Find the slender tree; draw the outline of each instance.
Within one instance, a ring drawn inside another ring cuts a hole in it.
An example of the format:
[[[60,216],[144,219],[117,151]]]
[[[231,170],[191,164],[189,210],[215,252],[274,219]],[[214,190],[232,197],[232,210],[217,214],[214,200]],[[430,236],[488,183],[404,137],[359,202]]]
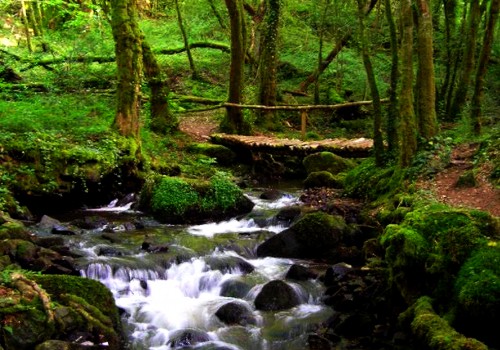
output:
[[[437,134],[438,130],[436,114],[436,102],[435,98],[436,94],[433,55],[433,32],[432,17],[430,11],[429,0],[416,0],[417,16],[417,61],[418,65],[416,85],[416,113],[418,124],[419,133],[422,138],[429,139],[433,137]]]
[[[246,40],[246,35],[245,24],[243,14],[243,7],[242,0],[225,0],[230,20],[231,40],[231,58],[229,83],[228,102],[241,104],[244,76],[244,67]],[[227,107],[226,117],[221,124],[221,129],[227,132],[242,134],[248,132],[248,128],[244,121],[241,108],[233,107]]]
[[[383,157],[384,149],[381,124],[382,116],[382,111],[379,91],[370,57],[368,45],[368,40],[366,37],[364,20],[366,12],[364,0],[358,0],[358,9],[359,35],[361,44],[363,61],[371,94],[372,96],[374,112],[374,154],[377,167],[383,165]]]
[[[412,12],[411,0],[401,0],[400,5],[400,11],[402,32],[401,39],[401,54],[402,76],[402,84],[400,94],[400,104],[399,143],[400,165],[403,167],[409,166],[417,150],[417,127],[415,119],[415,114],[413,104],[413,30],[414,26]]]
[[[134,138],[139,141],[139,126],[141,83],[142,61],[142,53],[141,34],[137,22],[135,0],[111,0],[111,22],[113,35],[115,43],[115,52],[116,56],[118,80],[117,93],[117,113],[115,119],[115,126],[122,135]]]
[[[449,112],[448,119],[455,120],[461,115],[463,107],[467,98],[468,91],[475,64],[475,57],[478,32],[481,14],[481,10],[479,0],[470,0],[470,8],[467,23],[467,27],[466,36],[463,49],[464,51],[460,78]]]
[[[399,76],[399,65],[398,44],[396,27],[392,11],[390,0],[385,0],[385,11],[386,17],[389,27],[391,51],[391,67],[390,82],[388,91],[389,99],[389,105],[387,115],[386,129],[387,133],[388,153],[392,155],[394,154],[397,148],[398,138],[397,132],[398,106],[397,88]]]
[[[490,58],[492,46],[494,39],[496,24],[497,22],[500,4],[500,0],[492,0],[487,25],[485,31],[480,55],[476,71],[474,89],[471,104],[470,118],[472,123],[474,133],[478,136],[481,132],[481,108],[484,92],[484,78],[486,74],[488,62]]]
[[[280,0],[267,0],[267,9],[264,21],[265,21],[264,35],[262,36],[261,53],[259,67],[259,104],[267,106],[272,106],[276,105],[277,91],[277,69],[278,53],[277,48],[278,32],[280,12]],[[261,111],[259,124],[264,125],[272,126],[274,122],[275,113],[272,111]]]
[[[186,50],[191,71],[192,77],[195,78],[197,77],[197,73],[192,55],[190,49],[188,37],[184,25],[181,12],[179,5],[179,1],[175,0],[175,6],[177,15],[178,23],[183,38],[184,46]]]

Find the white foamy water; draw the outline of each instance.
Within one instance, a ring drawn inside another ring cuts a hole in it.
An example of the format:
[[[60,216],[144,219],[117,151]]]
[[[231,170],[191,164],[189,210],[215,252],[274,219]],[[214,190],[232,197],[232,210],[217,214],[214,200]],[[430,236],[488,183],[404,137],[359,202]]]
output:
[[[279,225],[266,226],[265,228],[258,226],[253,219],[244,219],[240,220],[232,219],[228,221],[191,226],[188,230],[188,232],[194,235],[206,236],[207,237],[212,237],[216,234],[229,233],[247,233],[256,232],[260,231],[265,230],[276,233],[283,231],[286,227]]]
[[[90,248],[81,247],[91,261],[82,272],[83,276],[99,280],[111,290],[114,296],[117,306],[123,310],[123,319],[131,350],[144,350],[148,349],[163,350],[176,349],[171,345],[176,333],[190,328],[203,332],[209,340],[190,347],[194,349],[205,346],[223,347],[236,350],[300,350],[304,348],[309,325],[321,322],[331,315],[331,309],[319,303],[320,283],[311,280],[300,284],[287,281],[296,292],[302,303],[293,308],[275,313],[269,312],[261,312],[255,309],[254,301],[264,284],[272,280],[283,279],[294,261],[290,259],[274,258],[245,259],[232,251],[221,252],[217,250],[205,257],[195,257],[181,263],[173,263],[164,267],[144,267],[148,253],[119,257],[108,258],[96,255],[96,247]],[[281,232],[286,227],[258,227],[252,219],[232,220],[219,223],[192,226],[187,229],[190,234],[210,237],[223,233],[244,233],[265,230],[273,232]],[[256,323],[244,327],[237,325],[226,325],[215,315],[219,308],[230,302],[242,303],[250,312]],[[220,295],[223,285],[230,280],[236,280],[246,285],[249,290],[244,298],[225,297]],[[295,202],[296,198],[286,196],[275,202],[261,200],[257,201],[260,208],[280,208]],[[238,263],[225,269],[227,261],[244,261],[254,267],[254,272],[246,274],[238,269]],[[222,261],[220,270],[212,268]],[[118,266],[122,258],[126,265]],[[266,329],[278,329],[278,332]]]
[[[280,198],[274,201],[271,200],[261,199],[257,196],[252,195],[248,194],[248,198],[255,204],[254,210],[271,209],[279,209],[298,204],[302,203],[301,202],[297,195],[290,194],[285,194]]]

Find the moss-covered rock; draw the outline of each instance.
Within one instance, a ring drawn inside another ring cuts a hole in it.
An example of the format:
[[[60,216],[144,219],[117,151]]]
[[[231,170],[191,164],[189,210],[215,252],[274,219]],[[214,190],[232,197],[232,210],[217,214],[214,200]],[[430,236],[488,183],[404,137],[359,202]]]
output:
[[[188,147],[188,151],[198,154],[202,154],[206,156],[211,158],[215,158],[218,164],[225,166],[229,166],[229,165],[233,164],[236,158],[236,153],[230,149],[222,145],[213,144],[207,143],[196,143],[192,144]]]
[[[191,180],[186,178],[162,176],[149,180],[143,188],[141,192],[140,206],[142,210],[152,213],[157,220],[170,223],[191,223],[223,220],[233,216],[250,212],[254,204],[247,198],[239,187],[232,182],[228,176],[222,173],[217,173],[207,181]]]
[[[330,152],[320,152],[309,155],[303,159],[303,164],[308,174],[314,172],[323,171],[327,171],[334,175],[343,172],[347,171],[355,167],[355,163],[348,159],[343,158]]]
[[[500,339],[498,336],[498,326],[500,323],[500,247],[499,242],[490,242],[490,245],[476,251],[465,263],[460,270],[455,285],[455,290],[457,303],[456,310],[456,322],[458,327],[465,330],[474,336],[485,340],[487,344],[495,348],[500,347]]]
[[[351,170],[347,172],[344,182],[345,186],[345,193],[349,196],[371,200],[375,200],[382,196],[387,196],[395,193],[401,184],[401,178],[402,174],[395,172],[396,168],[394,166],[383,168],[377,167],[373,158],[369,158]]]
[[[23,349],[33,349],[49,340],[56,339],[70,342],[75,340],[77,335],[87,334],[89,340],[95,343],[108,342],[109,348],[118,350],[122,348],[120,319],[111,292],[99,282],[92,280],[73,276],[37,275],[27,272],[19,270],[15,271],[5,271],[0,278],[0,320],[3,330],[0,334],[0,343],[4,345],[6,350]]]
[[[306,214],[288,229],[278,234],[273,236],[257,247],[257,256],[270,256],[296,258],[327,258],[332,259],[336,257],[342,240],[344,236],[349,230],[349,228],[342,217],[332,215],[322,212],[315,212]]]
[[[469,257],[473,251],[485,246],[490,239],[498,236],[498,228],[495,219],[485,212],[475,210],[457,209],[438,204],[433,204],[421,207],[406,214],[401,224],[387,226],[381,238],[381,242],[386,250],[386,257],[393,281],[397,284],[407,301],[412,302],[420,295],[428,294],[439,300],[449,302],[449,292],[453,287],[454,281],[460,268]]]
[[[476,339],[468,338],[451,327],[448,322],[437,314],[432,307],[432,300],[428,297],[421,297],[404,313],[400,316],[402,321],[409,324],[414,335],[424,344],[423,347],[435,350],[460,350],[464,349],[477,350],[488,350],[487,346]]]
[[[334,175],[327,171],[317,171],[309,173],[307,177],[304,181],[303,185],[305,189],[318,187],[337,188],[343,188],[343,178],[338,175]]]

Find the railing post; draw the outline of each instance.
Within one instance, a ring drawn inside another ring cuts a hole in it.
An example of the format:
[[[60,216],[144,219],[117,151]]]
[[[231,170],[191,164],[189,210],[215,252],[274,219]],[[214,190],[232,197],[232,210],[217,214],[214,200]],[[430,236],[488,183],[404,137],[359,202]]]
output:
[[[301,134],[302,140],[305,140],[306,136],[306,125],[307,121],[308,111],[307,109],[303,109],[301,113]]]

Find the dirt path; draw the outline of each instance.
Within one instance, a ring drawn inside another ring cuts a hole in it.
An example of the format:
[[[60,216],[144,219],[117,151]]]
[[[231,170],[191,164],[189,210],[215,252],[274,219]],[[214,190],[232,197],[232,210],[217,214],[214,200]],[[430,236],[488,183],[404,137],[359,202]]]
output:
[[[488,180],[488,176],[491,171],[487,166],[483,166],[475,175],[477,185],[472,187],[461,187],[457,186],[457,182],[461,175],[468,170],[472,169],[472,159],[477,149],[477,145],[469,144],[463,144],[454,149],[452,153],[450,166],[437,174],[435,178],[425,183],[420,184],[422,189],[431,190],[439,201],[457,207],[465,207],[478,209],[486,211],[495,216],[500,216],[500,191],[493,186]]]

